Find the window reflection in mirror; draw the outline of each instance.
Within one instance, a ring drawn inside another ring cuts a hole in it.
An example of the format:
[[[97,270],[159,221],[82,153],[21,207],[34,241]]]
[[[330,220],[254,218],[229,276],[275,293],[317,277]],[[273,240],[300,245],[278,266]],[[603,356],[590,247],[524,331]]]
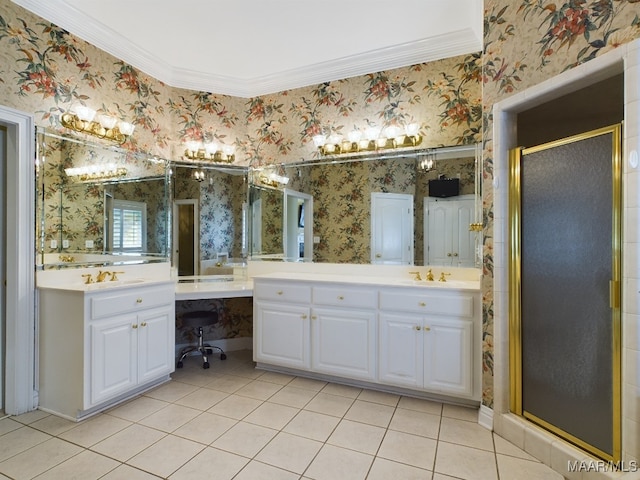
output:
[[[82,141],[39,129],[36,195],[38,203],[37,242],[39,264],[45,268],[94,263],[166,261],[168,257],[168,203],[167,161],[109,146]]]
[[[305,193],[313,197],[314,206],[313,235],[313,262],[369,264],[376,255],[372,252],[371,217],[372,194],[401,194],[413,197],[413,263],[417,265],[430,264],[444,264],[454,266],[478,266],[480,261],[477,257],[478,245],[481,240],[479,233],[471,232],[471,261],[460,262],[455,249],[450,249],[451,256],[442,261],[432,259],[428,254],[429,241],[442,233],[440,228],[432,228],[431,235],[424,233],[429,231],[425,205],[429,205],[430,194],[429,181],[441,179],[454,179],[459,186],[453,199],[470,198],[473,205],[471,215],[473,222],[481,222],[481,204],[478,181],[478,165],[479,151],[476,145],[447,147],[391,156],[342,159],[338,157],[323,161],[310,161],[279,166],[280,174],[289,179],[286,188]],[[265,211],[265,203],[262,199],[260,218],[271,226],[260,230],[252,229],[251,258],[285,257],[282,246],[287,240],[282,239],[281,210]],[[265,177],[259,170],[251,172],[250,198],[263,198],[266,190],[271,191],[269,203],[275,206],[281,205],[284,188],[269,188],[260,180]],[[427,156],[433,160],[431,168],[424,168]],[[251,216],[258,215],[251,200]],[[262,248],[255,248],[258,237]]]

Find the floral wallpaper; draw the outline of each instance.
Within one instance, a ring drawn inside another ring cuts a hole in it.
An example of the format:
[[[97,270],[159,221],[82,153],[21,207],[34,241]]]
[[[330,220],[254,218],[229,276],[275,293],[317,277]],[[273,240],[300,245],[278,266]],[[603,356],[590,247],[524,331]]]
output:
[[[560,73],[590,60],[616,47],[640,37],[640,3],[636,0],[547,0],[486,0],[484,8],[484,42],[482,67],[483,105],[483,212],[484,217],[483,338],[483,404],[491,407],[493,403],[493,319],[494,315],[493,286],[494,269],[493,250],[493,150],[492,136],[493,128],[492,108],[494,104],[515,93],[535,85]]]

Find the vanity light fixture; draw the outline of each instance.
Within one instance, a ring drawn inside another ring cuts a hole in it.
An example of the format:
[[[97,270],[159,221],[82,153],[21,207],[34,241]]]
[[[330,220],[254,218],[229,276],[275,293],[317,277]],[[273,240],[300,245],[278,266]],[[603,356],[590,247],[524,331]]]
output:
[[[427,172],[433,169],[435,165],[435,153],[429,150],[418,160],[418,167],[422,172]]]
[[[205,180],[206,176],[204,171],[202,170],[196,170],[194,173],[194,177],[196,181],[201,182]]]
[[[351,131],[345,140],[341,135],[336,134],[332,134],[328,136],[321,134],[313,136],[314,146],[319,150],[322,155],[350,154],[354,153],[412,147],[418,146],[422,141],[422,137],[420,134],[420,125],[416,123],[407,124],[404,128],[394,125],[388,127],[383,131],[377,127],[371,126],[364,130],[364,132],[357,128]]]
[[[66,175],[70,177],[77,177],[77,179],[81,181],[100,180],[104,180],[123,177],[127,175],[127,169],[123,167],[118,167],[112,164],[108,164],[106,165],[93,165],[89,166],[65,168]]]
[[[115,117],[104,114],[98,115],[96,121],[96,111],[86,106],[76,106],[73,112],[66,112],[61,115],[61,123],[65,127],[78,132],[88,134],[122,144],[132,135],[135,128],[134,124],[119,120]]]
[[[186,143],[185,157],[191,160],[196,160],[226,163],[232,163],[235,159],[235,146],[223,144],[221,146],[215,142],[202,143],[198,141],[190,141]]]
[[[289,177],[283,176],[273,172],[268,174],[262,173],[259,178],[262,184],[276,188],[280,186],[280,185],[285,186],[289,183]]]

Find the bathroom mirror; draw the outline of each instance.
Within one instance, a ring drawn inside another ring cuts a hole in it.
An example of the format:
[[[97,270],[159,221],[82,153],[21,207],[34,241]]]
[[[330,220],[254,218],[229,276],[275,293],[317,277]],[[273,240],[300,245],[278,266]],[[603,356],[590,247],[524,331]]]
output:
[[[168,227],[169,215],[168,162],[163,159],[127,151],[123,149],[62,136],[39,128],[37,135],[37,172],[36,191],[38,206],[37,238],[38,266],[42,268],[57,268],[90,264],[112,264],[168,261]]]
[[[251,222],[250,257],[257,260],[310,261],[303,258],[291,258],[284,254],[284,246],[288,240],[283,233],[283,197],[286,189],[309,194],[313,199],[313,261],[332,263],[378,263],[424,265],[479,266],[480,232],[470,230],[470,224],[480,224],[482,215],[479,173],[479,146],[475,145],[447,147],[410,152],[369,155],[358,158],[335,158],[251,169],[249,197]],[[435,185],[457,184],[456,192],[435,192]],[[403,245],[394,254],[388,246],[399,242]],[[257,215],[262,219],[260,231],[255,228]]]
[[[173,195],[173,222],[172,263],[177,268],[179,276],[231,274],[234,266],[240,266],[246,262],[247,250],[247,168],[227,165],[172,163],[171,172]]]

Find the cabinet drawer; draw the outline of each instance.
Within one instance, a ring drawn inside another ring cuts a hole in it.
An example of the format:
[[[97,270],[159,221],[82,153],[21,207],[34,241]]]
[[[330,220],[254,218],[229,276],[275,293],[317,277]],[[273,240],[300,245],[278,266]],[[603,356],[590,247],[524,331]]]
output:
[[[300,285],[285,283],[270,283],[256,282],[254,286],[254,296],[260,299],[282,301],[297,303],[310,303],[311,299],[311,287],[306,285]]]
[[[122,289],[107,293],[103,292],[90,297],[90,315],[92,319],[98,319],[124,313],[133,312],[154,307],[170,304],[175,301],[175,295],[174,284],[151,287],[144,287],[124,290]]]
[[[357,307],[371,309],[376,309],[376,291],[363,289],[346,287],[342,288],[336,287],[313,287],[313,303],[319,305],[341,306],[350,307]]]
[[[472,295],[459,294],[453,295],[445,295],[434,293],[414,293],[382,291],[379,298],[380,304],[380,309],[394,312],[401,311],[428,314],[447,315],[459,317],[472,317],[474,312]]]

